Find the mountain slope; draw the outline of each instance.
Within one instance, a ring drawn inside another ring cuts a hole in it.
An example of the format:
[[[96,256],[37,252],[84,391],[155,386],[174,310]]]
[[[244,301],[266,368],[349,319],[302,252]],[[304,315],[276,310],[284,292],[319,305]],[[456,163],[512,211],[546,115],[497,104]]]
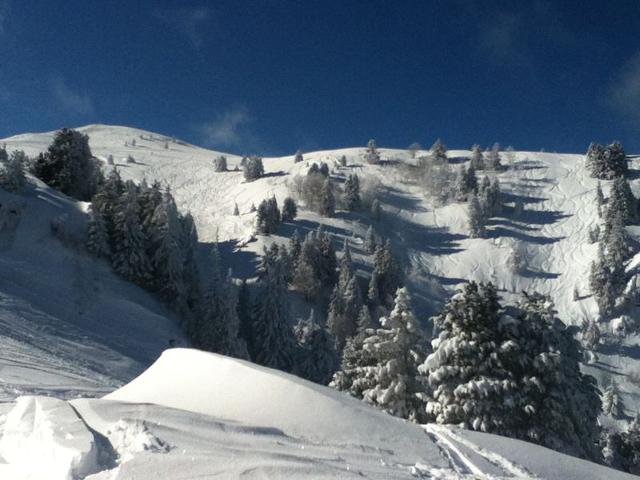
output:
[[[171,313],[144,291],[115,276],[108,265],[82,252],[86,218],[83,211],[86,205],[74,201],[32,178],[24,194],[12,194],[0,190],[0,402],[27,393],[41,393],[66,398],[81,395],[101,395],[128,381],[145,368],[169,343],[170,338],[181,341],[181,334]],[[56,226],[58,233],[54,234],[52,225]]]

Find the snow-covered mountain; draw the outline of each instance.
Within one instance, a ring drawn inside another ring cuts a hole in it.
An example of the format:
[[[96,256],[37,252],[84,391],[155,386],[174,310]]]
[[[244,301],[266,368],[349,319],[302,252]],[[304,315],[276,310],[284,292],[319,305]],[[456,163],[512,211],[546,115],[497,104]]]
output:
[[[25,418],[50,411],[51,422],[70,422],[86,436],[86,474],[113,467],[116,456],[134,458],[117,469],[90,478],[138,478],[136,472],[152,472],[149,477],[169,478],[190,463],[193,474],[220,472],[227,477],[271,475],[275,477],[342,478],[359,471],[373,478],[402,478],[410,475],[426,478],[598,478],[621,475],[526,443],[476,433],[430,427],[426,431],[383,415],[339,394],[277,372],[217,356],[177,350],[165,355],[143,376],[102,400],[75,400],[69,404],[29,397],[5,408],[5,438],[10,430],[37,452],[41,430],[25,431]],[[506,205],[504,214],[491,221],[489,239],[468,239],[466,204],[435,205],[395,167],[364,163],[364,147],[306,153],[300,164],[291,156],[264,159],[265,177],[247,184],[239,171],[214,173],[212,159],[221,154],[153,133],[126,127],[91,125],[78,129],[88,135],[92,152],[106,164],[111,154],[124,179],[158,181],[170,185],[180,210],[192,212],[202,242],[222,241],[224,262],[240,277],[251,276],[263,245],[288,238],[295,228],[283,224],[275,236],[252,239],[255,216],[250,206],[274,194],[281,204],[296,173],[305,173],[312,162],[325,162],[339,175],[355,172],[376,189],[384,211],[377,232],[391,239],[404,264],[418,317],[426,322],[458,284],[466,280],[492,280],[506,302],[523,288],[551,295],[562,320],[576,325],[597,317],[597,307],[588,290],[589,267],[598,247],[588,241],[588,231],[598,220],[595,192],[597,183],[584,168],[584,155],[514,152],[511,168],[498,174]],[[115,276],[107,265],[70,247],[82,237],[84,204],[71,200],[33,179],[34,184],[19,196],[0,191],[3,228],[0,233],[0,401],[26,394],[41,394],[64,398],[104,394],[131,380],[155,359],[171,340],[183,342],[172,315],[150,295]],[[640,408],[640,338],[627,335],[618,345],[605,347],[589,370],[603,386],[615,377],[631,414]],[[371,221],[368,214],[340,212],[333,218],[324,218],[302,208],[294,224],[302,235],[320,224],[339,240],[349,237],[356,266],[362,273],[369,272],[371,259],[359,246]],[[8,151],[22,149],[31,157],[47,149],[55,132],[20,135],[3,140]],[[515,244],[526,251],[527,267],[517,275],[507,264]],[[413,162],[409,151],[381,148],[382,159]],[[22,461],[21,455],[11,456],[2,440],[0,454],[7,462]],[[191,368],[189,377],[172,373],[173,363]],[[448,151],[451,161],[459,164],[469,151]],[[514,201],[523,202],[524,212],[517,217],[512,214]],[[241,157],[226,153],[230,169],[239,164]],[[342,168],[337,159],[345,155],[350,166]],[[632,179],[640,161],[631,159]],[[640,194],[640,182],[631,180],[635,194]],[[627,315],[639,317],[638,307],[631,307]],[[381,437],[394,431],[398,434],[382,443]],[[139,454],[149,450],[167,455]],[[241,215],[232,215],[236,203]],[[171,384],[177,377],[184,385]]]

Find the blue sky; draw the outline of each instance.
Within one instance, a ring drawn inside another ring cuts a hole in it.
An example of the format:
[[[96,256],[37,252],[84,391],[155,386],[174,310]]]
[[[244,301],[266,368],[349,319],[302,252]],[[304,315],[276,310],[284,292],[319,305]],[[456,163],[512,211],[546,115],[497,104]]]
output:
[[[428,146],[439,136],[452,148],[497,142],[520,149],[583,152],[590,141],[622,140],[628,151],[640,152],[640,1],[414,1],[281,1],[275,0],[190,2],[148,1],[0,0],[0,136],[94,123],[124,124],[173,135],[198,144],[238,153],[286,154],[301,148],[306,150],[362,145],[372,136],[383,146],[404,147],[415,141]]]

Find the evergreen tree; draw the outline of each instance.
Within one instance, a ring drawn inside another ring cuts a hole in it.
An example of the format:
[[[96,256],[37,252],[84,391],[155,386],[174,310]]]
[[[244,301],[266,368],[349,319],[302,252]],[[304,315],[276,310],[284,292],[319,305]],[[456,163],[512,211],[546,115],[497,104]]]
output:
[[[500,145],[495,142],[491,149],[487,152],[486,157],[485,164],[485,168],[489,170],[498,170],[502,168],[501,162],[500,149]]]
[[[239,325],[238,328],[238,337],[244,341],[249,352],[254,351],[251,342],[254,337],[253,328],[253,323],[251,313],[252,305],[250,293],[246,280],[243,279],[238,290],[236,310]]]
[[[371,303],[386,306],[392,305],[394,292],[401,286],[402,280],[402,272],[393,254],[390,240],[386,240],[385,244],[376,248],[374,259],[374,267],[369,286],[368,298]]]
[[[244,176],[246,181],[249,182],[256,180],[264,175],[264,168],[262,158],[255,156],[250,156],[246,161],[243,166],[244,170]]]
[[[378,245],[377,238],[372,226],[370,226],[367,230],[364,242],[364,247],[366,252],[370,254],[374,253]]]
[[[263,200],[258,206],[256,222],[257,230],[258,234],[269,235],[275,232],[281,220],[281,214],[277,204],[275,197]]]
[[[101,175],[98,163],[93,157],[88,142],[88,136],[71,129],[66,128],[57,132],[52,143],[48,148],[47,152],[39,155],[33,166],[33,173],[44,182],[68,195],[80,200],[89,201],[96,191],[100,180]]]
[[[601,337],[601,333],[599,328],[596,322],[590,320],[585,323],[583,328],[582,337],[583,344],[585,348],[591,351],[596,351],[600,342]]]
[[[344,200],[345,208],[350,211],[355,211],[361,209],[360,187],[359,183],[359,179],[357,175],[353,174],[348,176],[344,186]]]
[[[10,192],[21,192],[24,188],[26,184],[26,179],[24,171],[24,166],[27,160],[27,158],[23,151],[13,151],[10,156],[6,161],[0,161],[0,165],[4,167],[2,172],[0,172],[0,185],[6,190]]]
[[[223,155],[219,156],[214,159],[214,171],[217,172],[225,172],[228,170],[227,163],[227,158]]]
[[[300,163],[304,160],[303,156],[303,152],[299,149],[295,152],[294,163]]]
[[[237,203],[234,203],[233,216],[239,216],[240,214],[239,209]]]
[[[430,149],[430,156],[438,163],[444,163],[448,162],[447,151],[446,147],[439,137],[435,142]]]
[[[469,195],[477,191],[478,187],[475,171],[475,168],[471,165],[468,170],[464,165],[461,165],[456,179],[455,192],[455,199],[462,202],[468,199]]]
[[[282,222],[291,222],[296,218],[297,214],[297,206],[294,200],[290,197],[286,197],[283,203],[282,214]]]
[[[302,244],[297,230],[295,230],[293,234],[289,240],[289,251],[291,258],[294,272],[297,267],[298,262],[302,248]]]
[[[323,216],[330,217],[335,214],[335,198],[333,194],[333,190],[330,178],[326,178],[321,191],[320,208],[319,213]]]
[[[376,222],[380,222],[382,214],[382,210],[381,205],[378,199],[374,198],[371,205],[371,213],[372,219]]]
[[[604,250],[601,243],[598,244],[598,258],[591,264],[589,281],[591,291],[595,298],[601,315],[607,315],[612,312],[615,302],[615,291],[613,283],[613,276],[604,255]]]
[[[109,239],[109,235],[107,230],[107,226],[102,213],[92,204],[89,208],[88,239],[87,240],[87,250],[97,256],[110,259],[111,252]]]
[[[469,201],[468,208],[469,236],[472,238],[483,238],[486,236],[485,223],[485,213],[476,194],[472,194]]]
[[[598,210],[598,214],[601,219],[603,216],[603,207],[605,204],[605,200],[600,181],[599,180],[597,185],[596,192],[596,202]]]
[[[339,160],[340,166],[345,167],[347,166],[347,160],[345,155],[342,155]]]
[[[300,376],[316,383],[327,385],[330,381],[339,364],[337,352],[334,345],[335,341],[330,333],[316,322],[314,314],[312,309],[309,319],[300,323],[297,328],[300,332],[299,346],[300,345],[299,361],[296,369]]]
[[[428,402],[426,412],[438,423],[451,423],[474,429],[532,441],[563,452],[595,460],[599,456],[596,447],[599,431],[597,417],[601,407],[595,380],[580,373],[582,349],[574,337],[574,327],[567,327],[556,318],[552,302],[540,294],[524,295],[515,318],[504,316],[494,287],[490,284],[480,285],[470,282],[451,298],[440,315],[433,319],[439,336],[432,342],[433,350],[421,368],[431,389],[433,400]]]
[[[366,351],[371,356],[368,361],[360,362],[369,355],[355,354],[360,357],[355,366],[342,364],[350,368],[335,375],[333,385],[363,399],[367,402],[393,415],[421,423],[425,420],[424,409],[425,389],[419,378],[418,367],[425,357],[424,337],[410,306],[410,297],[405,287],[397,291],[393,309],[388,317],[381,320],[382,328],[375,330],[366,329],[354,338],[348,347],[350,351],[345,350],[345,356],[354,356],[354,345]]]
[[[260,285],[260,289],[256,297],[253,318],[252,359],[262,365],[290,372],[294,365],[295,341],[292,330],[289,325],[289,318],[286,281],[279,260],[273,253],[265,250],[264,255],[264,270]]]
[[[628,168],[627,159],[622,145],[618,142],[614,142],[607,146],[591,142],[588,148],[585,161],[587,169],[590,171],[592,177],[600,179],[612,179],[616,177],[626,175]]]
[[[126,185],[126,191],[116,206],[114,217],[114,237],[112,253],[112,261],[114,269],[119,275],[140,285],[148,286],[152,278],[152,267],[146,251],[146,245],[140,222],[137,198],[137,190],[134,184],[129,181]]]
[[[471,168],[472,166],[476,170],[484,170],[485,166],[484,159],[482,152],[479,145],[475,144],[472,147],[471,154],[469,160]]]
[[[380,162],[380,157],[375,140],[374,139],[370,139],[367,144],[365,159],[369,164],[376,164]]]
[[[329,169],[328,164],[324,162],[321,162],[320,167],[318,173],[324,177],[326,178],[329,177],[330,172]]]
[[[362,295],[352,265],[350,251],[346,242],[343,255],[340,261],[339,279],[333,291],[329,307],[329,312],[327,321],[327,325],[336,340],[339,350],[343,349],[346,339],[356,334],[357,326],[358,316],[362,307]]]
[[[152,261],[154,268],[154,286],[156,291],[174,307],[180,306],[186,301],[186,287],[184,283],[184,255],[182,239],[182,230],[176,205],[168,187],[162,194],[161,202],[155,209],[151,222],[151,242],[153,254]]]
[[[602,408],[605,415],[618,419],[624,416],[626,408],[621,397],[617,383],[612,379],[610,384],[605,390],[602,399]]]

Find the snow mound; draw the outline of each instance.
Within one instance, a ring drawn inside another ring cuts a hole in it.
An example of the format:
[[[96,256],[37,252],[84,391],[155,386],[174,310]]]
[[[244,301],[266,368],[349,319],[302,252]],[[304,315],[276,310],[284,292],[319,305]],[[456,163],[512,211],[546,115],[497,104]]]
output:
[[[415,443],[424,443],[424,433],[418,428],[407,428],[406,422],[382,413],[347,395],[282,372],[237,359],[191,349],[167,349],[154,364],[136,379],[108,396],[104,399],[138,403],[151,403],[208,415],[241,423],[280,429],[287,435],[318,441],[373,443],[391,441],[395,438],[413,439]]]
[[[30,479],[51,479],[70,480],[83,477],[98,470],[97,449],[94,437],[92,433],[67,402],[49,397],[25,396],[18,399],[14,407],[8,414],[3,426],[3,434],[0,443],[0,454],[16,471],[28,473]]]

